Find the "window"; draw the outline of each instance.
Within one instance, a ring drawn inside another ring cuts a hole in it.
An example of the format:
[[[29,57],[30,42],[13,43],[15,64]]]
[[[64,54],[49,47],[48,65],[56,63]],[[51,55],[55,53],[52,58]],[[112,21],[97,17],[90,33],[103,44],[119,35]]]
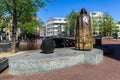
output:
[[[92,13],[92,15],[96,15],[96,13]]]
[[[61,19],[57,19],[60,21],[61,21]]]

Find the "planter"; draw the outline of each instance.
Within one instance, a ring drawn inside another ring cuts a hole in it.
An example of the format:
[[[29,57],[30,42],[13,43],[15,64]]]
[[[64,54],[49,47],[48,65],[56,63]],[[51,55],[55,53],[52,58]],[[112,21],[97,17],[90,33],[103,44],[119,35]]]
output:
[[[8,66],[8,59],[6,58],[0,58],[0,73],[5,70]]]

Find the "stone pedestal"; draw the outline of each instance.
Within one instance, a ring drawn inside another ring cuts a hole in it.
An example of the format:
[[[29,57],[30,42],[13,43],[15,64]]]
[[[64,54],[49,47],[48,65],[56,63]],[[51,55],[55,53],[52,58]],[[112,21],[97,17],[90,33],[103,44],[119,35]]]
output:
[[[10,74],[18,75],[19,74],[34,74],[46,71],[55,70],[53,69],[58,69],[71,66],[79,64],[100,64],[98,63],[102,62],[103,58],[103,51],[99,49],[94,49],[90,51],[78,51],[73,49],[65,48],[63,49],[55,49],[55,52],[52,54],[45,54],[37,52],[33,52],[29,53],[29,52],[25,54],[19,55],[9,58],[9,70]]]

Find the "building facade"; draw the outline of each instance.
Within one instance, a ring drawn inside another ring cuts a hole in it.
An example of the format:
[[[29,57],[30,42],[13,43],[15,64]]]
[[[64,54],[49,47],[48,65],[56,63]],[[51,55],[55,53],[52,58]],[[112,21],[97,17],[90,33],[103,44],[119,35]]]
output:
[[[103,17],[103,13],[102,12],[94,11],[92,12],[90,12],[91,19],[91,23],[93,36],[97,36],[101,34],[100,31],[101,27],[102,29]]]
[[[40,28],[40,35],[39,33],[40,37],[42,37],[46,36],[46,34],[45,36],[46,26],[42,26],[44,27]]]
[[[10,28],[12,25],[12,19],[13,18],[9,17],[2,16],[0,19],[0,25],[1,23],[0,28],[0,42],[11,41],[11,34],[12,36]]]
[[[47,37],[54,36],[52,37],[57,37],[64,36],[65,33],[64,24],[66,24],[66,19],[65,18],[53,17],[51,18],[50,19],[46,21],[45,30],[44,29],[45,33],[45,36]]]
[[[115,23],[117,28],[116,32],[117,36],[117,38],[120,38],[120,22],[116,22],[118,23]]]

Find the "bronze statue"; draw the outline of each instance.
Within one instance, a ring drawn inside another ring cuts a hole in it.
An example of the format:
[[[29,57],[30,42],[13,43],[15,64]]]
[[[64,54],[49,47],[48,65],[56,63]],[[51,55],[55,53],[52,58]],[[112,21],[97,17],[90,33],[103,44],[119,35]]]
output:
[[[83,7],[80,12],[80,14],[77,18],[77,19],[76,34],[75,39],[76,37],[75,42],[76,40],[75,49],[82,50],[92,50],[93,48],[93,41],[92,36],[91,25],[91,21],[90,17],[87,13],[87,12]]]

